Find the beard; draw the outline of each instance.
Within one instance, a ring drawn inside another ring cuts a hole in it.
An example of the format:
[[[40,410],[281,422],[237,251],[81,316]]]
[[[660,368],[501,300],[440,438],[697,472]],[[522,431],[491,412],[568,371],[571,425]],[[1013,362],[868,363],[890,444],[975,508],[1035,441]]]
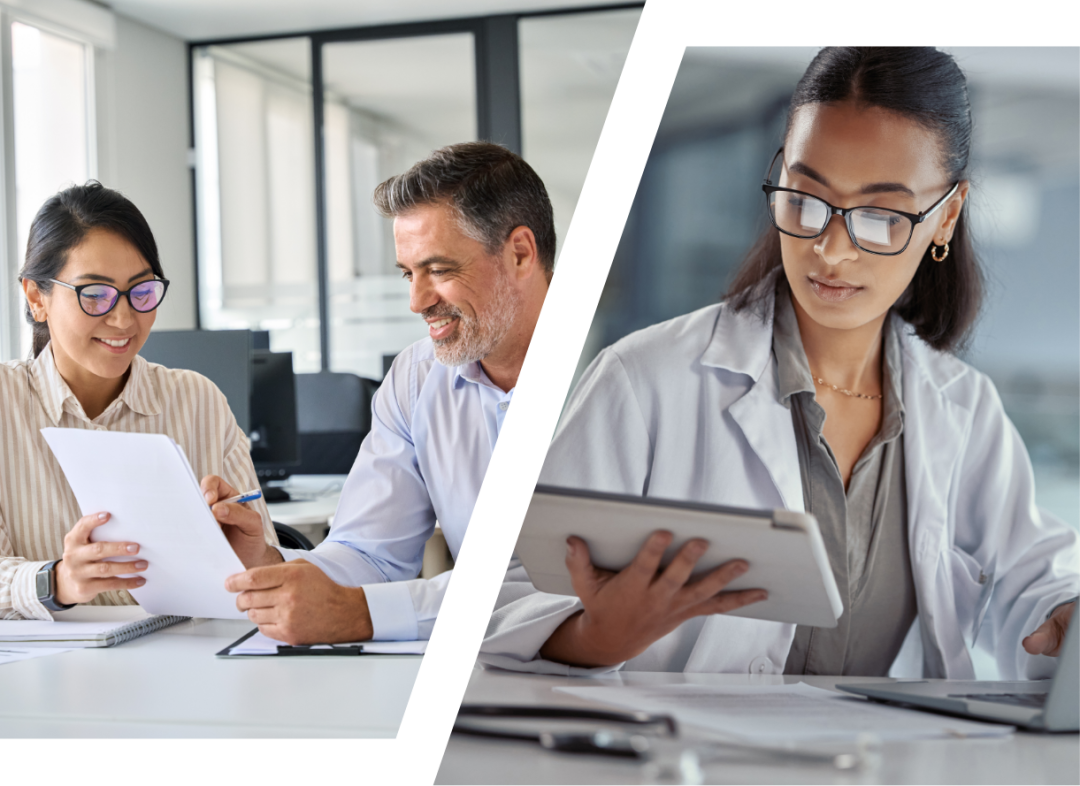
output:
[[[487,308],[470,317],[451,304],[445,302],[421,313],[424,319],[439,317],[457,318],[458,322],[453,334],[443,339],[433,340],[434,352],[437,361],[450,368],[479,361],[488,356],[510,332],[517,318],[520,307],[520,296],[510,283],[509,276],[499,264],[498,273],[493,284]]]

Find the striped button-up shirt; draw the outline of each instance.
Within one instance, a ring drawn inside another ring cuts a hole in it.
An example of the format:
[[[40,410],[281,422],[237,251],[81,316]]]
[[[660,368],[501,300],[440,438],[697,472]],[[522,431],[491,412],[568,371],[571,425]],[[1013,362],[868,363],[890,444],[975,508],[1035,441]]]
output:
[[[259,486],[250,456],[248,438],[238,426],[224,396],[210,380],[192,371],[166,368],[135,356],[127,382],[118,397],[97,417],[90,420],[57,369],[48,345],[33,362],[15,361],[0,364],[0,619],[51,619],[50,613],[37,599],[36,574],[47,562],[63,557],[65,535],[83,515],[59,464],[41,434],[41,428],[55,427],[166,434],[182,447],[197,477],[216,474],[241,491]],[[92,603],[103,605],[126,605],[136,603],[126,590],[100,593]],[[264,501],[250,503],[262,516],[268,542],[278,543]]]

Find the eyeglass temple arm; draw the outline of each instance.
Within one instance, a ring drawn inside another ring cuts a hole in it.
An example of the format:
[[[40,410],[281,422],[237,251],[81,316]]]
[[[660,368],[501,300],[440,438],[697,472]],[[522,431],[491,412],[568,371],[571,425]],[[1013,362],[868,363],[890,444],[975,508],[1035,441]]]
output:
[[[781,146],[771,161],[767,170],[763,177],[763,182],[768,185],[774,185],[769,178],[775,165],[777,159],[782,155],[784,148]]]
[[[923,213],[919,215],[919,223],[920,223],[934,213],[952,197],[958,189],[961,181],[957,181],[950,190],[949,192]]]

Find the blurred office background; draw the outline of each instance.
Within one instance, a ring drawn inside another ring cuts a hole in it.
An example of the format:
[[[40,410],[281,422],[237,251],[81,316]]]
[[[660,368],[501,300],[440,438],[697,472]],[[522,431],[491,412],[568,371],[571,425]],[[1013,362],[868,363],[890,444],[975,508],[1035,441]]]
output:
[[[395,270],[391,222],[378,217],[369,201],[375,185],[444,144],[489,138],[522,153],[543,178],[551,193],[560,240],[569,224],[643,4],[569,0],[407,0],[392,5],[369,0],[268,0],[255,6],[245,0],[190,3],[185,0],[0,0],[0,57],[12,83],[0,91],[0,164],[5,172],[0,223],[0,360],[24,357],[30,344],[17,279],[30,221],[45,198],[67,185],[95,178],[124,192],[144,211],[158,241],[171,290],[155,329],[251,329],[269,331],[270,350],[292,352],[296,372],[340,371],[380,380],[388,359],[427,332],[423,322],[408,310],[408,287]]]
[[[968,77],[975,129],[971,193],[967,206],[989,284],[989,295],[975,338],[964,359],[991,376],[1033,459],[1039,504],[1075,527],[1080,523],[1080,239],[1077,232],[1080,196],[1080,49],[1042,48],[951,48]],[[768,222],[760,184],[769,161],[780,144],[789,96],[817,48],[687,48],[578,367],[579,375],[602,348],[636,330],[719,301],[746,251]],[[981,677],[994,678],[997,667],[984,651],[972,653]]]
[[[951,48],[968,77],[975,129],[971,195],[967,207],[989,282],[989,297],[973,343],[963,358],[991,376],[1034,461],[1040,504],[1076,527],[1080,521],[1080,240],[1077,233],[1080,194],[1080,54],[1076,48]],[[748,248],[768,221],[760,185],[766,166],[780,144],[788,98],[817,48],[687,48],[579,366],[579,374],[601,349],[633,331],[718,301]]]
[[[251,438],[252,456],[280,536],[303,548],[323,538],[344,478],[370,425],[370,399],[396,353],[427,334],[426,324],[409,310],[409,288],[396,269],[391,222],[376,215],[370,199],[375,186],[445,144],[482,139],[498,142],[525,156],[548,186],[560,241],[568,227],[644,3],[585,0],[304,0],[212,0],[0,0],[0,361],[26,357],[31,343],[18,278],[31,221],[44,200],[62,188],[94,178],[126,194],[144,213],[156,237],[170,290],[142,353],[149,360],[205,373],[226,393],[238,422]],[[429,539],[422,575],[433,575],[453,565],[439,530]]]

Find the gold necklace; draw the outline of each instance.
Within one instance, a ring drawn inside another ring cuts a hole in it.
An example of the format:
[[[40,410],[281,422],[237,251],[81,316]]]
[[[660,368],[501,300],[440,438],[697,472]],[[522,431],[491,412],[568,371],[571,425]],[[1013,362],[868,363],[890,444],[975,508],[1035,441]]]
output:
[[[813,377],[818,384],[831,389],[836,392],[840,393],[849,397],[859,398],[869,400],[878,400],[883,398],[883,394],[873,395],[868,395],[855,392],[844,388],[840,388],[836,385],[828,383],[823,379],[812,374]]]

